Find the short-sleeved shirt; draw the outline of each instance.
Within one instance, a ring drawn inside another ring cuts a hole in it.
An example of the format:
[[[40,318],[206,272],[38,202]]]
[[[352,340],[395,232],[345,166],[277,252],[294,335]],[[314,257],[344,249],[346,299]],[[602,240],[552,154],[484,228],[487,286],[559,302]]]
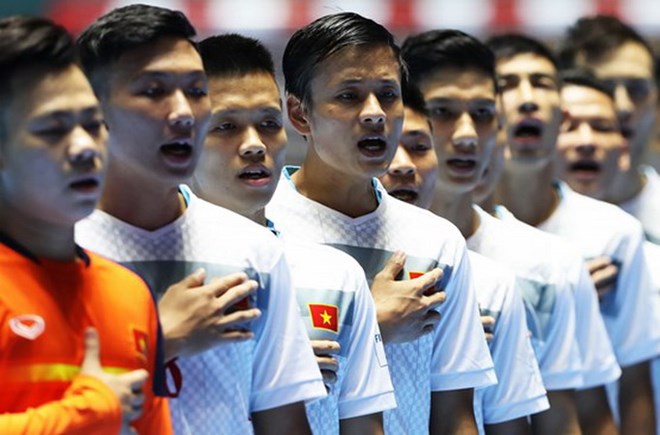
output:
[[[335,249],[322,245],[285,239],[284,246],[302,319],[311,340],[336,340],[340,345],[338,377],[327,398],[307,403],[307,416],[314,434],[339,434],[339,420],[382,412],[397,407],[381,336],[377,321],[375,307],[363,270],[353,258]]]
[[[660,176],[653,167],[644,165],[640,168],[645,178],[646,183],[640,193],[633,198],[618,205],[622,208],[622,209],[632,215],[640,221],[642,225],[647,239],[653,243],[660,244]]]
[[[493,364],[483,335],[464,241],[459,231],[447,221],[428,212],[389,196],[377,180],[373,180],[375,194],[380,200],[376,210],[360,217],[352,218],[307,198],[298,192],[290,178],[294,168],[288,167],[284,171],[274,196],[266,209],[267,217],[275,222],[285,235],[332,246],[348,253],[360,263],[369,281],[381,270],[395,250],[403,250],[407,255],[403,275],[404,279],[412,278],[438,267],[444,269],[443,285],[447,295],[446,302],[440,306],[441,320],[434,332],[411,342],[384,345],[397,401],[397,408],[384,413],[385,430],[389,433],[420,433],[428,431],[431,392],[481,387],[495,383]]]
[[[532,244],[543,248],[546,255],[552,256],[554,263],[559,264],[559,269],[572,289],[575,298],[576,316],[576,334],[583,365],[583,384],[582,389],[586,389],[607,384],[616,380],[620,377],[621,372],[600,311],[597,292],[585,263],[579,252],[565,240],[552,234],[541,231],[519,220],[505,207],[499,205],[494,208],[498,218],[518,229],[523,237],[537,241]]]
[[[585,259],[605,255],[620,265],[618,280],[614,289],[600,301],[600,309],[619,364],[624,367],[654,358],[660,353],[660,331],[657,327],[660,322],[660,303],[654,291],[643,247],[644,238],[642,228],[638,221],[615,206],[574,192],[564,182],[559,182],[556,187],[560,197],[560,203],[552,215],[537,227],[542,230],[561,236],[578,248]]]
[[[224,343],[197,355],[179,358],[177,362],[183,376],[178,398],[169,401],[175,433],[251,433],[251,413],[326,396],[319,370],[299,315],[281,242],[265,228],[239,215],[198,198],[184,185],[180,190],[187,199],[188,209],[175,221],[154,231],[149,231],[133,226],[99,210],[76,225],[76,239],[80,244],[130,267],[142,276],[154,291],[161,294],[169,287],[201,267],[205,268],[208,280],[242,270],[259,284],[255,303],[262,315],[249,325],[256,337],[249,341]]]
[[[654,290],[657,296],[660,297],[660,246],[647,241],[648,242],[644,242],[644,250],[648,263]],[[660,357],[656,357],[653,361],[651,366],[653,383],[654,394],[655,400],[654,399],[656,416],[660,416]],[[660,418],[656,418],[656,433],[660,433]]]
[[[533,347],[538,361],[546,390],[550,391],[580,388],[584,384],[582,359],[576,337],[576,317],[575,300],[572,290],[565,281],[564,274],[546,253],[545,247],[535,245],[533,240],[513,226],[497,219],[475,205],[480,221],[479,226],[473,235],[466,240],[468,248],[498,262],[505,264],[516,276],[516,286],[523,298]]]
[[[515,287],[515,275],[505,266],[469,250],[471,265],[474,271],[474,280],[481,316],[491,316],[495,321],[492,340],[488,343],[494,363],[498,381],[496,385],[477,390],[474,395],[475,413],[480,433],[485,433],[483,425],[500,423],[531,415],[549,409],[549,404],[538,364],[531,344],[523,301]]]
[[[144,415],[133,424],[140,434],[171,433],[171,424],[166,398],[153,396],[152,383],[163,383],[162,364],[159,360],[158,319],[155,305],[147,285],[136,275],[127,269],[90,252],[79,250],[79,259],[72,261],[58,261],[35,257],[4,236],[0,242],[0,385],[0,413],[24,413],[51,402],[61,400],[78,377],[85,352],[84,338],[87,327],[94,327],[98,333],[100,345],[100,361],[104,370],[117,374],[145,368],[149,373],[149,382],[144,386],[145,398]],[[62,407],[57,415],[33,414],[37,422],[21,428],[0,426],[3,432],[40,433],[39,425],[49,420],[54,424],[43,429],[48,432],[85,433],[118,433],[122,417],[118,411],[109,420],[93,410],[109,405],[101,402],[86,404],[80,400],[77,406]],[[120,407],[116,397],[111,397],[115,406]]]

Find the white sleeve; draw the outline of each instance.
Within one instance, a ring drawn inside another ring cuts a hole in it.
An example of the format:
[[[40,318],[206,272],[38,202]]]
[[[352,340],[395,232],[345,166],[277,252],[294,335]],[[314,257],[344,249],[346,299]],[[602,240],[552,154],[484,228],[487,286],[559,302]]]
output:
[[[660,330],[657,326],[660,322],[660,301],[653,285],[649,271],[647,261],[643,248],[643,235],[640,227],[639,233],[627,238],[621,253],[614,253],[614,256],[620,255],[621,266],[614,297],[613,305],[601,305],[601,311],[618,361],[622,368],[628,366],[657,357],[660,353]]]
[[[259,303],[265,320],[255,332],[256,338],[252,376],[253,384],[250,406],[252,412],[270,409],[293,403],[324,397],[326,393],[322,378],[300,316],[291,284],[289,272],[285,258],[282,254],[275,266],[267,277],[261,277],[265,288],[259,290],[258,298],[265,297],[268,304]]]
[[[600,313],[598,299],[596,290],[586,265],[580,258],[575,258],[580,264],[575,292],[576,306],[576,333],[582,359],[583,371],[583,382],[582,389],[591,388],[609,383],[618,379],[621,374],[603,319]]]
[[[338,400],[339,419],[345,419],[372,414],[396,407],[395,397],[376,316],[376,309],[368,285],[361,268],[357,266],[356,289],[354,304],[354,325],[346,354],[344,375]]]
[[[443,391],[484,387],[497,382],[492,359],[487,346],[480,318],[476,296],[471,275],[470,265],[464,241],[461,239],[454,255],[452,275],[446,289],[446,301],[439,307],[441,318],[433,333],[433,347],[431,363],[431,391]]]
[[[496,424],[534,414],[550,408],[537,361],[533,351],[527,327],[525,310],[521,296],[515,290],[514,283],[510,282],[502,307],[501,312],[496,321],[493,338],[490,344],[490,349],[495,365],[498,383],[475,393],[481,397],[484,424]]]

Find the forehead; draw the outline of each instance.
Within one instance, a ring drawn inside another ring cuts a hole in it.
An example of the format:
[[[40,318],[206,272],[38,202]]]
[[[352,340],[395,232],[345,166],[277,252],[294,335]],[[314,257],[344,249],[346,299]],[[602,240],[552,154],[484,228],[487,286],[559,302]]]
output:
[[[426,117],[422,114],[416,111],[409,108],[404,108],[404,113],[403,134],[412,132],[421,133],[428,135],[430,135],[430,126]]]
[[[565,85],[561,91],[561,99],[571,116],[578,117],[595,117],[617,119],[614,103],[606,94],[586,86],[570,85]]]
[[[203,64],[199,54],[188,39],[174,37],[161,37],[151,43],[140,46],[125,53],[115,62],[118,79],[132,80],[148,73],[162,73],[185,74],[194,72],[203,74]]]
[[[496,69],[498,75],[525,75],[540,74],[552,76],[556,76],[557,72],[552,62],[545,57],[532,53],[524,53],[501,59],[497,61]]]
[[[329,86],[338,85],[349,82],[379,81],[383,80],[400,82],[400,65],[394,54],[393,50],[387,45],[370,46],[355,46],[343,48],[329,57],[320,62],[316,67],[316,72],[312,82],[312,86],[322,83]]]
[[[275,80],[270,74],[263,72],[256,72],[243,75],[235,75],[209,78],[208,86],[213,111],[232,109],[248,109],[258,107],[267,107],[280,108],[280,96],[279,89]]]
[[[614,49],[603,59],[588,65],[593,68],[598,76],[602,78],[628,77],[635,78],[648,78],[652,77],[653,71],[653,61],[652,57],[645,47],[641,44],[633,41],[628,41]],[[583,56],[578,56],[577,61],[582,64],[587,64]]]
[[[474,70],[463,70],[456,68],[444,68],[434,72],[426,78],[420,82],[420,89],[426,100],[441,98],[472,99],[495,99],[495,93],[493,80],[491,76],[483,72]]]
[[[14,80],[14,89],[21,89],[20,98],[12,98],[9,108],[10,115],[27,116],[39,116],[54,112],[76,111],[98,107],[98,102],[89,83],[84,74],[78,66],[72,65],[64,70],[46,73],[36,70]]]

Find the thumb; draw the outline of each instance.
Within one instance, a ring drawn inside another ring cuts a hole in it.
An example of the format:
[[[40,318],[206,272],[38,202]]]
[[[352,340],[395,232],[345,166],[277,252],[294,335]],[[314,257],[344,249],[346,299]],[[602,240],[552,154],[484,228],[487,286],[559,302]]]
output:
[[[85,351],[81,368],[81,372],[86,373],[97,372],[101,370],[100,357],[100,343],[97,330],[92,327],[88,327],[85,332],[84,341]]]
[[[128,383],[133,391],[135,391],[142,388],[148,377],[148,372],[144,369],[137,369],[119,376]]]
[[[387,261],[387,262],[383,268],[378,274],[380,276],[389,280],[395,280],[400,273],[403,269],[405,264],[405,254],[401,251],[396,251]]]

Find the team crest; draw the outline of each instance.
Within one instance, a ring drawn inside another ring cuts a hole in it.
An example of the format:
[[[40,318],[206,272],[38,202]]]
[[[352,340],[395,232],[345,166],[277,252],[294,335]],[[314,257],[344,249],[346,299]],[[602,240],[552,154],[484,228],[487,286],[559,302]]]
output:
[[[148,337],[147,333],[137,329],[133,328],[133,334],[134,338],[135,348],[139,354],[145,358],[148,358]]]
[[[10,329],[16,334],[22,337],[30,340],[34,340],[44,332],[45,328],[45,321],[41,316],[33,314],[27,314],[14,317],[9,320]]]
[[[310,314],[312,326],[315,328],[323,329],[338,333],[339,327],[339,311],[338,306],[326,304],[316,304],[310,303],[308,306]]]

